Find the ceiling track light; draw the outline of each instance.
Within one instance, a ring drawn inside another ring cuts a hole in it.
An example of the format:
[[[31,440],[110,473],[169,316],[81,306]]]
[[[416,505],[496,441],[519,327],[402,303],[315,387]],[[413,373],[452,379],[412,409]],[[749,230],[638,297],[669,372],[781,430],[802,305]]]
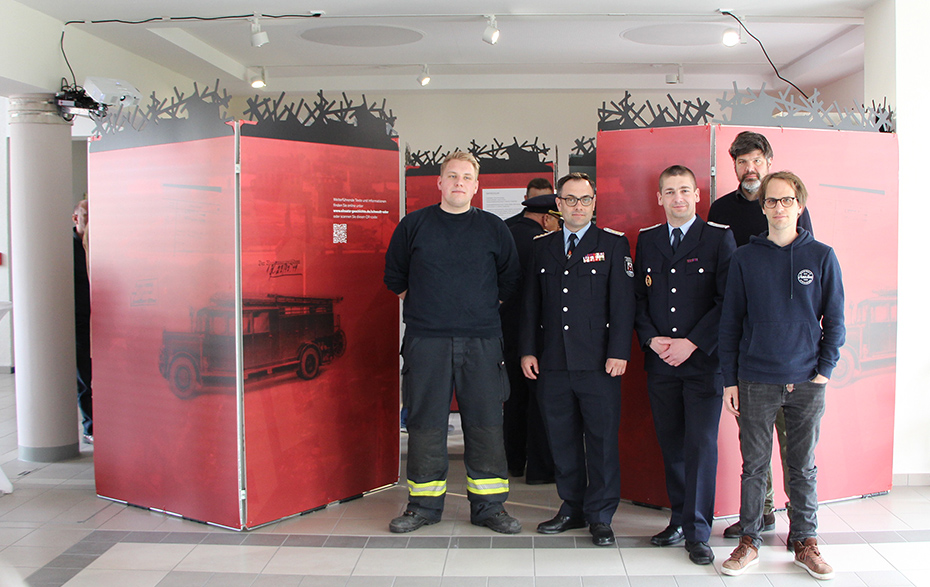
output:
[[[741,43],[742,39],[741,30],[738,28],[729,28],[724,31],[722,38],[722,44],[728,47],[733,47]]]
[[[254,74],[250,76],[250,84],[252,88],[259,89],[266,87],[267,83],[266,70],[263,66],[258,74]]]
[[[497,26],[496,17],[493,15],[485,15],[485,17],[488,21],[488,25],[484,31],[482,38],[483,42],[494,45],[498,42],[500,35],[500,31]]]
[[[253,17],[249,19],[251,26],[251,45],[254,47],[261,47],[269,42],[268,34],[262,30],[259,21],[259,15],[256,13]]]
[[[431,80],[431,77],[428,70],[428,67],[425,63],[422,67],[421,73],[417,79],[418,83],[422,86],[425,86],[429,84]]]
[[[677,64],[677,73],[672,73],[666,74],[666,84],[673,85],[679,84],[683,83],[683,68],[681,64]]]

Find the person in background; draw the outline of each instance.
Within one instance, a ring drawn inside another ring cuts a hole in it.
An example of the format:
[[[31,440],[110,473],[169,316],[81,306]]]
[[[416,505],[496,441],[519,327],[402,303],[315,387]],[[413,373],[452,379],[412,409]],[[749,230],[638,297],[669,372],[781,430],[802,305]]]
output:
[[[93,444],[92,383],[92,368],[90,338],[90,291],[85,243],[85,237],[88,227],[88,203],[85,198],[77,204],[72,215],[73,227],[74,293],[75,303],[75,312],[77,387],[78,404],[82,418],[83,438],[86,444]]]

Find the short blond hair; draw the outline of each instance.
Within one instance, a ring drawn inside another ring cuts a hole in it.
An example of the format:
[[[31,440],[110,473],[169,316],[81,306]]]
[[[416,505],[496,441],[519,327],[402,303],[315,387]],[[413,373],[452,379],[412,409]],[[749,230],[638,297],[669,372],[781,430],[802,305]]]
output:
[[[445,157],[441,165],[440,176],[444,175],[445,170],[450,162],[454,160],[459,160],[471,163],[474,168],[476,180],[478,178],[480,166],[477,160],[471,153],[459,151],[455,151]]]

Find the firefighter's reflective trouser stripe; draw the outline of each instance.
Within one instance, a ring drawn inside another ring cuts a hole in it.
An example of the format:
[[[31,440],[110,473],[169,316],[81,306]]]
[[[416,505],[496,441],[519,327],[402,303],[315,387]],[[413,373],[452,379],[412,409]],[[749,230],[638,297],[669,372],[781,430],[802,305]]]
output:
[[[404,404],[408,409],[407,424],[408,433],[407,474],[409,497],[408,508],[434,521],[441,519],[447,485],[448,467],[447,443],[449,412],[454,387],[461,415],[465,444],[465,465],[467,480],[467,492],[473,520],[479,521],[500,511],[508,495],[507,466],[503,445],[503,424],[502,405],[509,394],[509,384],[503,364],[502,341],[498,338],[428,338],[407,336],[404,340],[402,351],[404,362],[402,387]]]
[[[408,479],[409,496],[414,497],[437,497],[446,494],[447,484],[446,480],[440,480],[421,483],[417,483]]]
[[[509,492],[509,480],[501,478],[479,479],[473,479],[467,476],[466,481],[466,485],[468,493],[477,495],[486,496],[501,494],[505,494]]]

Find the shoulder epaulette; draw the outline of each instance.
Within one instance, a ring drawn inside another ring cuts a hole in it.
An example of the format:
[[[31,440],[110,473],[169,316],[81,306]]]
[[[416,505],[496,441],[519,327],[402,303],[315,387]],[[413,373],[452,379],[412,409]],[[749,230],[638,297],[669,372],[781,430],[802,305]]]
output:
[[[611,234],[613,234],[617,236],[624,236],[624,234],[622,231],[618,231],[610,228],[605,227],[601,229]]]
[[[722,224],[710,221],[706,221],[706,224],[713,227],[721,229],[726,229],[730,228],[730,226],[725,224]]]
[[[534,240],[538,239],[560,232],[560,230],[554,230],[552,231],[544,232],[544,233],[537,235],[533,237]]]
[[[658,224],[640,229],[640,232],[644,232],[664,225],[664,223],[658,223]]]

